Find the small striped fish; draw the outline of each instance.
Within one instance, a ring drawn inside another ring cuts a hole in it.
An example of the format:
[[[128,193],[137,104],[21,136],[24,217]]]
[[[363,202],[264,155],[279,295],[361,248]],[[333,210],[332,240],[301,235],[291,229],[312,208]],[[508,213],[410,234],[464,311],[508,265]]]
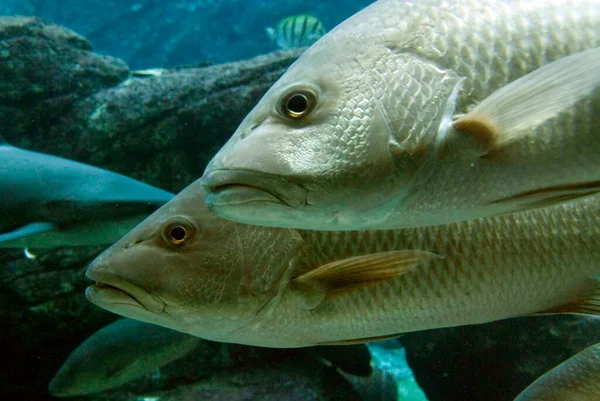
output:
[[[266,28],[267,35],[281,48],[302,47],[311,45],[324,35],[326,31],[320,20],[313,16],[309,15],[295,15],[280,20],[275,28],[269,27]]]

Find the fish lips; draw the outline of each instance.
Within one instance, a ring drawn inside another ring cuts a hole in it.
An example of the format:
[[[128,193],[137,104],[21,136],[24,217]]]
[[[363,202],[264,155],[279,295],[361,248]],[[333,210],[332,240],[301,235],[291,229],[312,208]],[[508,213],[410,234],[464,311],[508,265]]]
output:
[[[103,308],[110,310],[115,309],[113,306],[130,309],[142,309],[154,314],[159,314],[165,312],[166,303],[144,288],[118,276],[114,273],[89,267],[85,275],[90,279],[96,281],[96,284],[88,287],[85,292],[86,298],[91,302]]]
[[[221,169],[208,172],[201,178],[200,182],[207,194],[205,200],[209,208],[242,204],[266,202],[279,204],[295,208],[303,208],[307,203],[308,190],[284,177],[256,171],[229,169]]]

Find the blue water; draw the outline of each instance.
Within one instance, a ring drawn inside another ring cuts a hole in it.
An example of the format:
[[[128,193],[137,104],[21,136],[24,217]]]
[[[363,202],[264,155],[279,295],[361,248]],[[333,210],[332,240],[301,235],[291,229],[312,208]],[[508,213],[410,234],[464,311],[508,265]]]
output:
[[[1,0],[0,5],[0,15],[36,15],[69,28],[82,35],[92,43],[97,52],[121,58],[133,69],[171,67],[208,61],[216,63],[244,59],[276,49],[265,33],[265,27],[274,26],[282,17],[304,13],[312,14],[320,19],[328,30],[370,3],[368,0],[350,0],[341,2],[332,0],[282,0],[278,1],[220,0],[65,0],[61,1],[39,0]]]
[[[376,369],[380,369],[386,373],[382,376],[385,380],[389,379],[395,382],[398,393],[398,401],[428,401],[426,396],[418,385],[412,371],[408,365],[406,358],[406,350],[395,340],[371,343],[367,344],[372,358],[371,365]]]

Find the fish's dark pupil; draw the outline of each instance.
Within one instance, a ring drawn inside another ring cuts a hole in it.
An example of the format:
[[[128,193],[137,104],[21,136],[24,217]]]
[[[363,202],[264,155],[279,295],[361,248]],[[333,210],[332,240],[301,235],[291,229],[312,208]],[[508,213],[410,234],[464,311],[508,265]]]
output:
[[[186,236],[186,229],[180,226],[176,226],[171,229],[169,234],[171,238],[177,241],[182,241],[184,240]]]
[[[298,113],[298,114],[302,113],[306,111],[308,107],[308,100],[305,95],[297,94],[290,97],[286,105],[287,109],[294,113]]]

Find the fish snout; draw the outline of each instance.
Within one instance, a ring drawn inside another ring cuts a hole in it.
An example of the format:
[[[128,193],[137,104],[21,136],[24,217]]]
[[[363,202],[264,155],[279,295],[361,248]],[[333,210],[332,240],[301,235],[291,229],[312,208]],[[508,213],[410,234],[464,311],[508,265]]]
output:
[[[91,302],[99,306],[111,310],[105,307],[110,304],[121,304],[144,309],[152,313],[158,314],[163,312],[166,306],[165,302],[141,285],[134,282],[111,271],[108,264],[104,262],[103,255],[100,255],[97,259],[92,262],[86,271],[86,277],[96,282],[87,288],[85,294],[87,299]]]
[[[256,171],[219,169],[217,170],[208,170],[200,180],[201,184],[206,192],[206,202],[208,207],[233,205],[246,203],[263,202],[275,203],[295,208],[301,208],[306,205],[308,191],[300,185],[280,176]]]

